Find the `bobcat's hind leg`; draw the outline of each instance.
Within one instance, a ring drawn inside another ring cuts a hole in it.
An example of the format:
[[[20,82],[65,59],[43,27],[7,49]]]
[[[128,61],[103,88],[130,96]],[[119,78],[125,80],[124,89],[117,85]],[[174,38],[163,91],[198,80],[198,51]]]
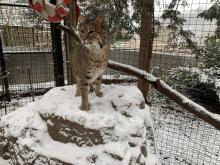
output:
[[[96,96],[101,97],[103,96],[103,91],[102,93],[100,89],[101,87],[102,76],[99,76],[97,79],[95,84],[96,86],[95,90]]]

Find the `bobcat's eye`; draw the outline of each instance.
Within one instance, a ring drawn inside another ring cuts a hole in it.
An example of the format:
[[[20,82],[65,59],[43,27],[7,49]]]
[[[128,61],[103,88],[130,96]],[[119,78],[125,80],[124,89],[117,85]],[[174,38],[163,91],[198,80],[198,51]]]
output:
[[[80,33],[84,33],[84,31],[82,30],[80,30]]]
[[[95,32],[94,28],[93,30],[89,31],[89,34],[93,34]]]

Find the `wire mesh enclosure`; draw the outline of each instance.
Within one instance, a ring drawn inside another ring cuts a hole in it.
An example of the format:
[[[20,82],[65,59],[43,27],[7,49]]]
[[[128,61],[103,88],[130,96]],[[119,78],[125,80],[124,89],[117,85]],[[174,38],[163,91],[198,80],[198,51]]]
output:
[[[50,25],[48,22],[44,21],[30,10],[28,5],[12,4],[0,4],[0,27],[1,45],[3,49],[5,64],[6,64],[7,78],[6,76],[9,85],[9,89],[12,101],[8,103],[6,99],[2,105],[2,106],[6,106],[7,111],[13,109],[13,105],[23,104],[23,103],[31,101],[35,95],[41,94],[48,90],[49,88],[54,87],[53,60],[51,50],[51,42]],[[3,92],[4,90],[4,81],[1,81],[1,86]],[[31,99],[29,98],[31,95]]]
[[[184,1],[188,4],[179,4],[179,6],[175,6],[176,15],[183,19],[182,25],[174,21],[178,30],[176,31],[168,26],[176,26],[172,24],[173,19],[167,19],[167,15],[164,14],[172,11],[169,2],[163,3],[155,4],[155,20],[159,20],[157,35],[159,36],[154,39],[154,51],[159,53],[157,60],[152,60],[152,68],[155,74],[159,76],[174,88],[185,95],[211,111],[219,114],[219,87],[218,85],[220,81],[217,73],[211,78],[214,63],[209,67],[202,69],[201,63],[202,56],[206,54],[202,51],[198,55],[192,47],[195,43],[197,47],[206,48],[207,39],[211,36],[215,36],[218,27],[214,19],[211,21],[203,18],[200,13],[208,12],[210,8],[219,7],[219,1],[212,2],[207,0],[200,0],[198,1]],[[187,112],[172,101],[162,96],[156,92],[152,92],[153,103],[151,110],[155,123],[156,142],[164,164],[220,164],[220,149],[219,138],[220,132],[211,126],[195,116]],[[182,30],[189,34],[192,33],[190,36],[192,43],[188,43],[187,36],[180,35]],[[219,48],[219,36],[216,40],[218,43]],[[215,70],[219,70],[217,66]]]
[[[155,122],[154,124],[155,128],[155,132],[156,140],[155,138],[156,145],[159,151],[161,160],[163,164],[190,164],[194,165],[207,164],[219,164],[220,160],[219,153],[220,145],[219,140],[220,132],[212,126],[193,115],[187,112],[181,107],[172,101],[164,97],[159,99],[155,98],[154,102],[151,108],[152,117]]]
[[[154,36],[152,56],[150,63],[150,72],[155,75],[161,78],[171,86],[191,99],[203,106],[211,112],[220,114],[220,64],[219,12],[220,6],[219,1],[203,0],[194,1],[156,0],[154,3]],[[29,102],[34,101],[51,88],[55,86],[54,67],[54,62],[52,50],[52,42],[50,24],[33,13],[26,4],[10,4],[0,3],[0,34],[5,64],[1,62],[1,94],[0,98],[1,103],[0,116],[4,115],[20,106]],[[175,103],[152,89],[150,92],[151,102],[151,112],[155,128],[155,139],[156,145],[162,164],[184,164],[191,165],[209,164],[211,165],[220,164],[220,132],[212,126],[186,111]],[[140,37],[138,31],[131,31],[124,29],[120,35],[117,31],[111,35],[111,46],[110,59],[122,63],[131,65],[135,67],[139,67],[140,41]],[[85,0],[79,3],[82,8],[82,14],[99,13],[97,14],[106,15],[107,22],[115,26],[114,21],[123,17],[123,13],[129,12],[123,9],[122,15],[113,13],[122,9],[124,1],[118,4],[110,3],[103,7],[100,3],[91,0],[91,5],[87,5]],[[108,69],[104,76],[104,82],[111,83],[117,83],[121,82],[127,85],[136,85],[137,79],[134,77],[123,73]],[[66,84],[70,84],[66,70],[68,62],[66,57],[64,41],[63,44],[64,66],[65,70],[64,75]],[[141,5],[131,0],[128,6],[130,13],[136,14],[132,9],[132,5]],[[131,25],[138,30],[139,26],[135,20]],[[136,6],[137,13],[140,12],[140,6]],[[118,34],[122,38],[116,38],[114,34]],[[113,14],[110,20],[107,14]],[[119,7],[111,8],[111,4]],[[7,91],[10,95],[10,99],[7,97]],[[215,15],[206,15],[211,13]]]

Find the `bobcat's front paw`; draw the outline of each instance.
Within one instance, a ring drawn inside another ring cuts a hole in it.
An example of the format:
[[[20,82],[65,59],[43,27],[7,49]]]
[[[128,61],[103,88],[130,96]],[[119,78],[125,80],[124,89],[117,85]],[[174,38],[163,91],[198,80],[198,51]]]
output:
[[[78,97],[82,95],[80,93],[76,93],[75,96],[76,97]]]
[[[103,92],[99,91],[100,92],[96,92],[96,96],[101,97],[103,96]]]
[[[83,111],[88,111],[88,109],[89,111],[88,106],[82,106],[81,104],[80,109]]]

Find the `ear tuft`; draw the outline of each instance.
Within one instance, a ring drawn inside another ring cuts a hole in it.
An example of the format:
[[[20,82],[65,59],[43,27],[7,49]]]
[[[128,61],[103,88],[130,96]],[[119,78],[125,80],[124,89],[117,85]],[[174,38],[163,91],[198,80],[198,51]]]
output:
[[[95,21],[100,27],[103,26],[103,28],[105,24],[105,20],[103,16],[97,16],[95,20]]]
[[[82,24],[86,22],[87,18],[84,16],[80,15],[78,19],[79,24]]]

